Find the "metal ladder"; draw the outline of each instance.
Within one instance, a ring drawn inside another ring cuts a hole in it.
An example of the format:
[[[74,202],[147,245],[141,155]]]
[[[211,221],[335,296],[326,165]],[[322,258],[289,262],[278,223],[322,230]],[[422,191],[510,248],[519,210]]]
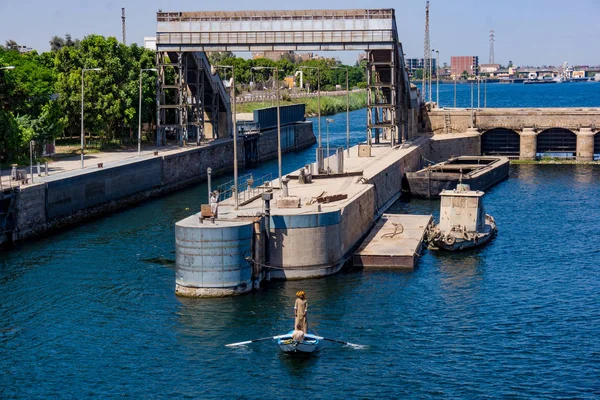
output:
[[[447,111],[445,111],[444,114],[444,122],[445,132],[446,134],[451,133],[451,120],[450,113]]]

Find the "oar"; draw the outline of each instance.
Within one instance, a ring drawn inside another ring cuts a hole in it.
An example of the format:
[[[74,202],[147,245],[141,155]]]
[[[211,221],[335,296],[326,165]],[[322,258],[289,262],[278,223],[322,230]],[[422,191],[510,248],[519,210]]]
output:
[[[362,345],[354,344],[349,342],[333,339],[323,337],[319,337],[317,336],[318,339],[327,341],[341,344],[357,348],[361,348],[365,346]]]
[[[231,347],[240,346],[256,342],[264,341],[269,340],[277,339],[281,337],[282,336],[274,336],[272,337],[268,337],[255,339],[247,341],[240,342],[236,343],[228,344],[224,345],[227,347]]]

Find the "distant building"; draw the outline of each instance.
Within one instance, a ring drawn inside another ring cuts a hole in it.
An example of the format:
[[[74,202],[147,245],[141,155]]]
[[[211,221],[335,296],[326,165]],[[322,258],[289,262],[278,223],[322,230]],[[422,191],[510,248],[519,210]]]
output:
[[[480,73],[486,73],[490,74],[494,73],[500,69],[500,64],[481,64],[479,70]]]
[[[280,60],[282,56],[292,54],[294,53],[290,51],[266,51],[264,52],[253,52],[252,54],[252,58],[255,59],[264,58],[269,59],[273,61],[278,61]]]
[[[20,54],[25,54],[29,53],[33,51],[33,49],[28,47],[24,45],[18,45],[17,47],[16,45],[16,50],[18,50]]]
[[[318,56],[311,52],[307,53],[301,53],[297,54],[292,51],[266,51],[262,52],[252,52],[252,58],[255,59],[261,58],[265,58],[269,59],[273,61],[278,61],[284,56],[294,57],[293,58],[295,62],[299,62],[308,60],[318,58]]]
[[[410,59],[405,59],[405,62],[408,69],[409,73],[414,73],[412,72],[419,69],[423,69],[424,63],[424,59],[422,58],[408,58]],[[431,59],[431,63],[432,75],[434,76],[436,75],[437,67],[437,61],[436,57]]]
[[[151,50],[156,51],[156,37],[144,37],[144,48]]]
[[[454,77],[458,77],[462,75],[465,70],[469,75],[477,75],[478,73],[479,63],[478,56],[451,56],[451,75]]]
[[[303,53],[297,54],[295,55],[296,61],[301,62],[299,61],[304,61],[312,59],[315,57],[314,53],[310,52],[311,53]]]

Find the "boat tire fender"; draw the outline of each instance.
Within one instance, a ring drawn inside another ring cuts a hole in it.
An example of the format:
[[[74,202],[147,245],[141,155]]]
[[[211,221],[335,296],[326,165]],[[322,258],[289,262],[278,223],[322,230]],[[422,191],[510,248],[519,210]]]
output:
[[[456,238],[450,233],[446,235],[445,239],[445,243],[450,246],[454,245]]]
[[[463,238],[465,241],[469,241],[471,240],[471,236],[468,232],[464,231],[462,234]]]

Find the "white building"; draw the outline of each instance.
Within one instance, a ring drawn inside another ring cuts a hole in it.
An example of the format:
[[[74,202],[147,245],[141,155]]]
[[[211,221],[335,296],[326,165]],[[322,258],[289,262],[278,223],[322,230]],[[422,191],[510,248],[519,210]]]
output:
[[[156,51],[156,37],[144,37],[144,48],[151,50]]]

